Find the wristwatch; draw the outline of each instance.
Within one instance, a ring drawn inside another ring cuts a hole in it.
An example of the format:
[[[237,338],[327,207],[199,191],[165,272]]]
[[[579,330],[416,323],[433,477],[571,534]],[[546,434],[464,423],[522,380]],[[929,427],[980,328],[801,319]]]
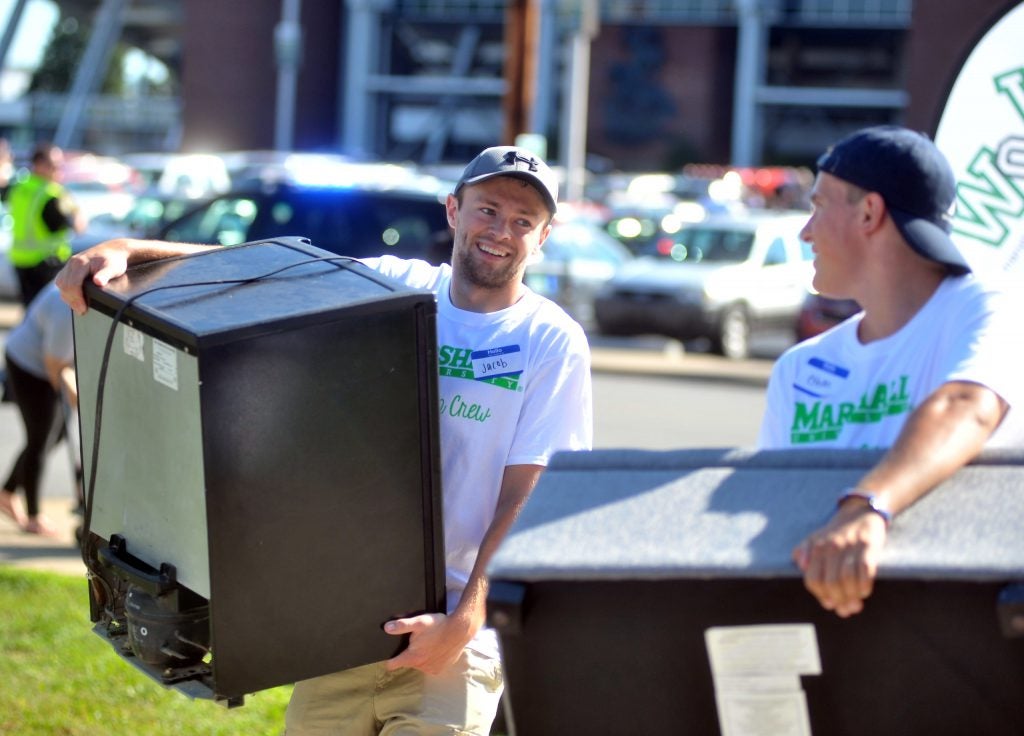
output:
[[[845,491],[837,500],[837,506],[841,506],[848,500],[852,498],[858,498],[864,500],[870,510],[882,517],[888,528],[892,522],[892,513],[886,505],[873,493],[855,488],[852,488]]]

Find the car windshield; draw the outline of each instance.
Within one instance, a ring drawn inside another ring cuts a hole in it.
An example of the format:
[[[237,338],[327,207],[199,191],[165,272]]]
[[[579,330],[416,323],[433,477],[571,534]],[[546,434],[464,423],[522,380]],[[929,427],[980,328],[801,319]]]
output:
[[[658,239],[648,251],[649,255],[682,263],[738,263],[749,259],[755,234],[748,231],[699,227],[685,228],[674,236]]]
[[[436,264],[450,260],[451,242],[445,209],[436,198],[416,192],[378,191],[338,187],[280,187],[249,194],[227,194],[208,203],[168,225],[161,237],[171,241],[231,245],[244,242],[292,235],[308,237],[314,245],[336,253],[357,257],[367,257],[391,254],[399,257],[424,259]]]

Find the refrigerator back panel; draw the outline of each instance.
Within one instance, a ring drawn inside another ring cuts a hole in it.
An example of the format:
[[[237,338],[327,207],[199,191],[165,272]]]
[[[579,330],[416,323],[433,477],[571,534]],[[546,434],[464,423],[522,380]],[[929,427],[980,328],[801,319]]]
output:
[[[108,361],[101,433],[103,444],[102,462],[97,465],[96,485],[104,491],[96,495],[90,524],[93,532],[107,539],[119,533],[132,541],[132,553],[158,566],[161,561],[175,564],[180,582],[206,598],[210,596],[209,563],[206,529],[206,506],[197,358],[125,324],[118,324]],[[111,323],[110,317],[95,309],[75,321],[81,386],[96,387],[103,349]],[[82,421],[82,446],[92,448],[95,421]],[[91,472],[91,455],[85,455],[83,467],[86,479]],[[87,415],[96,416],[91,407]]]

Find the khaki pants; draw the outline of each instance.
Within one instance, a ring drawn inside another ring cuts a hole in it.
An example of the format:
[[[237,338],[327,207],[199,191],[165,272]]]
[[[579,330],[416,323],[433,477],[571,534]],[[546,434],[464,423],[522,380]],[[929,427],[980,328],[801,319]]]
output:
[[[460,659],[441,675],[427,675],[409,667],[388,673],[380,662],[296,683],[286,714],[286,736],[441,736],[468,734],[488,736],[503,687],[500,661],[465,648]]]

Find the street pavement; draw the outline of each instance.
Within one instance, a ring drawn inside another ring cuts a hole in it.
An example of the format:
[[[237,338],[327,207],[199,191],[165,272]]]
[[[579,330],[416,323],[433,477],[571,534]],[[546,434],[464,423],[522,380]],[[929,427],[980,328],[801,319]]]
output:
[[[81,522],[81,517],[74,514],[75,505],[70,488],[70,462],[64,458],[67,448],[60,446],[52,451],[48,461],[41,503],[43,512],[59,531],[56,537],[44,537],[24,533],[5,516],[0,516],[0,565],[53,571],[73,575],[85,576],[85,569],[75,539],[75,531]],[[678,343],[663,340],[637,341],[597,341],[592,350],[593,370],[599,372],[682,377],[700,380],[731,381],[754,385],[766,385],[770,370],[771,360],[728,361],[716,356],[686,352]],[[21,307],[7,303],[0,303],[0,334],[4,334],[21,319]],[[0,407],[0,422],[17,423],[16,411],[9,403]],[[2,473],[19,448],[11,446],[1,448]],[[54,483],[69,486],[64,492],[51,492]]]

